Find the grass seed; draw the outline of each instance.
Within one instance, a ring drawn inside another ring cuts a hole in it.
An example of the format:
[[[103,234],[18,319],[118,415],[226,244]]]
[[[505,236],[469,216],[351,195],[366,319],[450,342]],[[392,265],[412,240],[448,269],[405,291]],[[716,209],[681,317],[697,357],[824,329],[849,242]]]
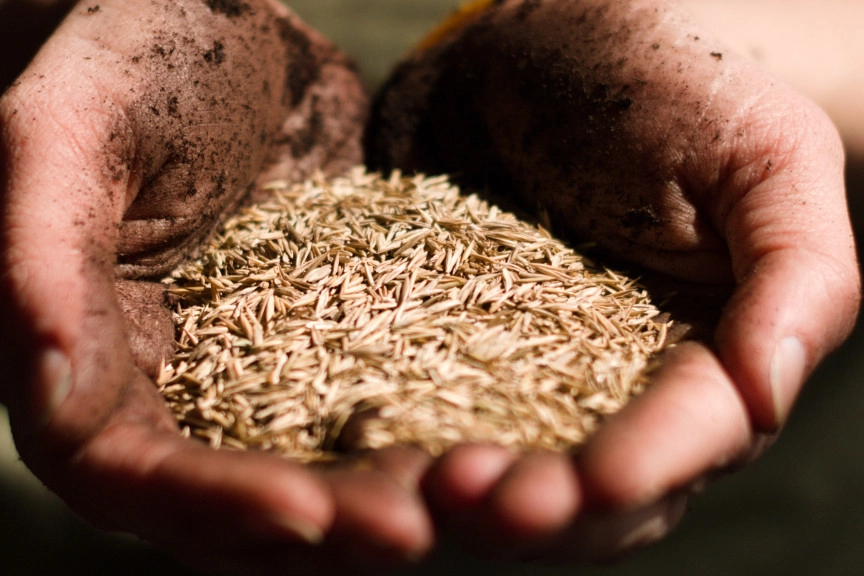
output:
[[[174,314],[179,349],[158,378],[159,388],[186,433],[219,448],[270,450],[302,461],[333,458],[336,450],[378,448],[396,444],[417,444],[436,454],[461,441],[492,442],[517,447],[569,450],[583,443],[601,422],[644,388],[652,358],[667,344],[667,324],[643,287],[625,275],[599,267],[539,227],[523,221],[474,195],[465,195],[445,177],[404,177],[397,171],[385,178],[357,167],[349,176],[330,180],[319,177],[297,185],[275,182],[269,185],[270,199],[231,218],[199,259],[175,271],[166,282],[177,303]]]

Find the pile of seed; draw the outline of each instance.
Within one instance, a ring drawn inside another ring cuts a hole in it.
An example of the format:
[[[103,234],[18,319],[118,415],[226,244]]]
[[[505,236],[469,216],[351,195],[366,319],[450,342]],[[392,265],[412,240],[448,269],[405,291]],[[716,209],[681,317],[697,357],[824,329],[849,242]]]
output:
[[[347,177],[330,181],[319,178],[294,186],[276,182],[269,186],[272,197],[230,220],[199,260],[175,272],[168,281],[178,302],[175,312],[179,351],[163,371],[158,386],[186,432],[218,446],[272,450],[304,461],[332,457],[334,450],[375,448],[411,442],[437,453],[460,441],[488,441],[506,445],[566,450],[585,441],[604,416],[616,411],[643,387],[650,358],[664,346],[667,325],[656,318],[659,312],[639,285],[622,275],[595,266],[541,228],[525,222],[474,195],[464,195],[444,177],[381,177],[358,168]]]

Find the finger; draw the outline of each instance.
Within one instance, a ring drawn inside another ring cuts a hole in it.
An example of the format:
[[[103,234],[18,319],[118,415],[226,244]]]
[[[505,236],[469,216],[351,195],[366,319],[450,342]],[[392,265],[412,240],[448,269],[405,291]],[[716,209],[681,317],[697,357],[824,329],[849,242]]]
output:
[[[422,483],[423,493],[437,524],[460,541],[478,551],[488,551],[493,554],[500,551],[496,519],[485,506],[489,497],[499,482],[519,456],[517,452],[500,446],[481,444],[465,444],[455,446],[437,460],[424,477]]]
[[[580,508],[581,490],[572,460],[568,455],[545,452],[519,454],[506,448],[486,445],[467,445],[454,448],[433,468],[424,480],[425,492],[440,521],[456,530],[477,548],[501,554],[501,542],[507,543],[508,549],[507,555],[517,555],[537,542],[545,540],[571,523]]]
[[[858,310],[860,287],[853,237],[846,208],[842,168],[843,154],[836,132],[822,112],[797,97],[783,93],[785,101],[769,103],[774,110],[784,105],[796,116],[793,123],[766,137],[755,160],[751,156],[743,166],[734,167],[721,196],[721,224],[725,229],[738,285],[722,316],[715,336],[718,353],[747,403],[755,425],[762,431],[775,431],[784,422],[807,375],[818,362],[850,333]],[[752,114],[768,114],[760,108]]]
[[[368,568],[395,566],[420,559],[430,551],[434,543],[434,529],[425,505],[416,487],[408,487],[383,470],[364,468],[358,469],[344,469],[331,471],[326,474],[332,491],[336,507],[336,514],[332,530],[328,537],[328,544],[339,551],[350,564]]]
[[[701,344],[685,343],[669,351],[654,378],[653,386],[604,424],[579,455],[578,468],[584,488],[587,508],[603,510],[627,510],[641,508],[717,469],[726,467],[747,452],[753,439],[747,406],[718,359]]]
[[[163,403],[150,382],[140,372],[135,384],[125,389],[123,401],[104,429],[98,432],[60,471],[64,478],[56,490],[66,503],[96,525],[106,529],[130,531],[185,558],[201,562],[200,566],[217,568],[221,572],[229,566],[246,569],[257,556],[285,561],[307,557],[317,565],[326,566],[320,546],[333,527],[337,509],[329,485],[306,467],[260,453],[217,451],[177,435],[172,421],[154,426],[164,412]]]
[[[17,395],[23,411],[13,411],[12,418],[18,432],[28,435],[44,432],[45,442],[61,450],[71,448],[98,428],[119,400],[119,383],[129,380],[131,364],[123,330],[123,319],[114,299],[113,272],[116,228],[125,206],[127,192],[125,179],[116,180],[104,167],[121,154],[119,149],[106,149],[111,122],[82,108],[102,102],[94,86],[77,94],[81,107],[72,106],[62,118],[52,112],[52,102],[64,98],[62,85],[44,83],[36,90],[13,89],[0,102],[0,162],[4,167],[2,182],[4,208],[2,228],[4,331],[10,353],[7,357],[12,392]],[[107,105],[106,115],[118,113]]]
[[[582,488],[571,457],[564,453],[537,452],[524,455],[511,466],[498,482],[488,497],[485,507],[490,523],[504,540],[515,545],[514,552],[552,535],[569,525],[581,509],[582,501]]]
[[[527,554],[540,555],[545,558],[553,557],[562,560],[586,562],[607,562],[618,560],[625,555],[655,543],[666,537],[684,516],[688,499],[684,493],[675,493],[638,509],[610,514],[588,514],[580,518],[576,524],[553,542],[527,551]]]
[[[424,491],[432,507],[447,520],[465,524],[470,522],[472,514],[476,513],[494,487],[518,457],[517,453],[500,446],[467,444],[454,447],[438,460],[423,479]]]

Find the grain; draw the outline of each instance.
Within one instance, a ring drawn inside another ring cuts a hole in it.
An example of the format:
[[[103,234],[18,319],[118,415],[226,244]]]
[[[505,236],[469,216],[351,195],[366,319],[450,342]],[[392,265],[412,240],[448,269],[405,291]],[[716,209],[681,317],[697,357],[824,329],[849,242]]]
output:
[[[272,197],[229,220],[200,259],[176,271],[166,280],[175,299],[178,353],[163,369],[158,386],[186,433],[218,447],[268,450],[303,460],[331,459],[337,450],[375,448],[398,444],[418,444],[436,454],[457,442],[476,441],[567,451],[583,443],[608,414],[614,413],[644,388],[651,359],[666,345],[667,323],[658,320],[659,311],[636,280],[597,266],[538,226],[531,225],[473,195],[464,195],[444,177],[403,177],[398,171],[386,178],[357,168],[349,176],[329,181],[319,177],[298,185],[275,182],[267,186]]]

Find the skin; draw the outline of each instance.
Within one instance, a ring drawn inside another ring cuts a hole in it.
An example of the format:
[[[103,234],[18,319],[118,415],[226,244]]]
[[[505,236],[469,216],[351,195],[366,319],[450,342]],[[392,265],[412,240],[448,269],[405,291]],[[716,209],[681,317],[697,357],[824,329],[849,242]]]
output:
[[[218,572],[257,573],[293,566],[299,573],[352,566],[378,567],[402,562],[427,550],[433,541],[430,520],[416,489],[416,467],[427,460],[421,453],[380,454],[364,463],[321,471],[265,455],[216,452],[182,436],[151,381],[161,359],[172,350],[173,331],[162,288],[153,282],[194,251],[222,217],[245,197],[256,178],[302,178],[316,168],[337,172],[360,160],[359,138],[366,112],[366,97],[352,67],[331,45],[276,2],[103,0],[77,4],[0,100],[0,236],[2,323],[0,400],[7,405],[18,452],[34,473],[84,518],[102,528],[133,533],[171,551],[197,567]]]
[[[460,446],[435,463],[417,450],[399,449],[369,455],[364,461],[328,470],[312,469],[262,455],[216,452],[182,438],[149,379],[168,343],[162,292],[150,281],[188,255],[257,178],[298,177],[317,165],[335,169],[357,158],[357,133],[324,130],[303,154],[296,133],[321,105],[350,127],[362,122],[363,98],[355,79],[322,39],[267,0],[235,2],[117,0],[78,4],[0,103],[1,254],[3,259],[0,399],[8,406],[18,449],[30,468],[77,512],[101,527],[133,532],[210,571],[236,573],[335,571],[359,565],[375,569],[422,555],[433,546],[433,520],[482,549],[522,556],[579,559],[609,557],[660,538],[680,518],[687,491],[707,478],[753,457],[781,426],[808,371],[847,335],[858,309],[858,276],[843,196],[842,151],[835,131],[821,110],[726,49],[672,6],[656,1],[506,2],[449,42],[410,61],[392,86],[378,122],[377,160],[415,166],[428,161],[430,134],[419,120],[438,122],[453,138],[470,110],[482,154],[464,149],[469,166],[514,166],[502,182],[515,198],[531,193],[541,200],[562,231],[609,238],[608,250],[685,278],[734,284],[711,343],[680,346],[666,359],[651,391],[611,420],[580,454],[516,453],[490,446]],[[565,67],[519,66],[522,50],[563,51]],[[572,136],[583,164],[574,170],[559,142]],[[551,111],[561,109],[553,131],[531,122]],[[320,76],[301,74],[307,57],[326,64]],[[454,72],[457,60],[476,73],[468,85]],[[556,82],[557,92],[532,88],[540,80]],[[299,33],[278,35],[280,17]],[[556,98],[575,97],[576,115]],[[292,89],[292,69],[305,87]],[[427,106],[429,94],[440,97],[440,106]],[[532,175],[555,177],[552,187]],[[407,122],[388,134],[396,117]],[[433,146],[433,161],[448,157]],[[481,182],[493,172],[469,175]],[[419,104],[424,114],[405,114]]]
[[[679,520],[686,494],[709,478],[754,459],[781,428],[809,371],[848,335],[858,311],[860,289],[854,244],[845,204],[842,143],[827,116],[810,101],[769,76],[691,21],[677,6],[655,0],[570,2],[507,0],[434,47],[415,53],[399,68],[376,102],[369,146],[371,158],[382,167],[457,173],[471,185],[491,188],[530,208],[541,205],[560,234],[595,240],[610,253],[689,281],[732,285],[710,343],[681,345],[666,356],[649,392],[611,419],[579,454],[514,454],[496,447],[466,446],[454,449],[430,470],[423,485],[439,520],[475,537],[481,547],[547,557],[605,559],[662,537]]]

